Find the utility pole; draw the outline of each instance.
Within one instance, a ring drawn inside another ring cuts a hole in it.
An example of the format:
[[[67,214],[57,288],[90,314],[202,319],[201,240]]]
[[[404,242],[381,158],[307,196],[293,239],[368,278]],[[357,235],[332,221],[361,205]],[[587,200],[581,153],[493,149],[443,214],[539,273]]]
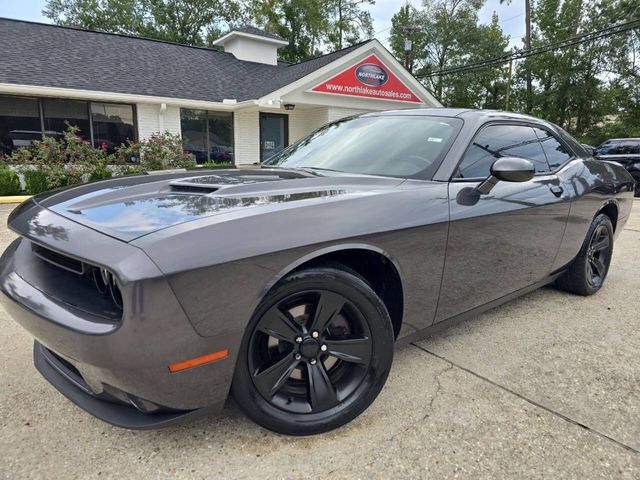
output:
[[[404,34],[404,66],[411,74],[413,69],[412,60],[412,53],[413,47],[412,34],[420,30],[420,28],[416,26],[412,25],[408,25],[400,27]]]
[[[525,0],[525,20],[526,24],[525,41],[525,47],[529,52],[531,49],[531,0]],[[527,93],[526,104],[526,113],[531,113],[533,101],[532,94],[532,78],[530,65],[526,67],[526,89]]]
[[[512,57],[509,61],[508,77],[507,82],[505,100],[505,110],[509,111],[510,109],[510,95],[511,91],[512,75],[513,61]]]

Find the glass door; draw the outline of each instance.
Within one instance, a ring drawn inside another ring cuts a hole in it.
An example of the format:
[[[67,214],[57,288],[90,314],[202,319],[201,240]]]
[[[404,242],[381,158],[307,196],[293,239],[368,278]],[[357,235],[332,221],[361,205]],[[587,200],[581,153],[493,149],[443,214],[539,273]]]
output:
[[[280,151],[288,145],[288,116],[283,114],[260,113],[260,160],[263,161]]]

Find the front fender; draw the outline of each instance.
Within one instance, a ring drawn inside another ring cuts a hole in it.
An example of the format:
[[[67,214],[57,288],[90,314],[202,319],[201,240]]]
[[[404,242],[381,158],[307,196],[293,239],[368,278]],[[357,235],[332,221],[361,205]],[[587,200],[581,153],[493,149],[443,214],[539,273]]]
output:
[[[403,276],[402,269],[397,259],[389,252],[381,248],[371,244],[365,243],[338,243],[309,252],[280,270],[264,287],[255,300],[254,305],[255,310],[269,290],[283,278],[301,266],[316,259],[332,253],[349,250],[362,250],[376,253],[382,256],[392,263],[402,281]]]

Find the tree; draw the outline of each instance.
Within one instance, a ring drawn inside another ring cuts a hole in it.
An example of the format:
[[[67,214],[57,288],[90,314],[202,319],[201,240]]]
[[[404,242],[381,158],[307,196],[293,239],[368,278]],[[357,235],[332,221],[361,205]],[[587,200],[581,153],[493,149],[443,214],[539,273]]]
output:
[[[361,41],[363,37],[370,38],[373,34],[373,23],[371,15],[369,11],[363,9],[364,6],[373,5],[376,0],[327,0],[326,5],[327,9],[330,13],[328,38],[328,42],[336,49],[342,49],[346,44],[350,45]]]
[[[61,25],[66,25],[114,33],[133,35],[199,46],[205,45],[215,38],[222,28],[240,20],[242,16],[241,4],[237,1],[221,0],[48,0],[43,13],[55,23]]]
[[[508,84],[508,65],[492,65],[475,70],[452,75],[444,79],[449,83],[446,89],[446,98],[449,105],[459,107],[505,109]],[[487,25],[479,24],[468,32],[467,47],[468,62],[472,63],[505,55],[510,40],[503,33],[498,23],[498,17],[494,13],[491,23]]]
[[[498,107],[503,105],[506,89],[506,69],[502,66],[487,67],[483,70],[444,76],[436,73],[448,68],[461,66],[504,54],[508,43],[508,38],[504,36],[499,26],[495,14],[490,25],[481,25],[478,21],[478,12],[483,4],[482,0],[426,0],[421,10],[417,10],[406,3],[392,19],[392,29],[390,37],[390,44],[393,52],[399,59],[410,57],[409,66],[418,76],[422,76],[427,87],[447,106],[482,107]],[[408,53],[404,51],[404,41],[408,37],[412,42],[412,50]]]
[[[289,44],[279,50],[279,55],[282,60],[296,62],[322,55],[322,44],[329,30],[329,21],[324,8],[325,2],[310,0],[254,0],[251,9],[251,15],[257,24],[266,30],[288,40]]]
[[[638,82],[637,62],[634,53],[638,45],[637,33],[628,32],[548,52],[528,58],[524,68],[532,73],[534,86],[532,107],[533,113],[548,119],[581,137],[596,137],[596,143],[601,139],[600,130],[624,118],[628,120],[624,128],[637,131],[640,119],[632,112],[637,112]],[[539,0],[535,7],[533,18],[532,43],[534,47],[568,39],[582,33],[598,30],[620,21],[621,18],[638,18],[640,7],[624,0],[613,0],[606,2],[594,0]]]

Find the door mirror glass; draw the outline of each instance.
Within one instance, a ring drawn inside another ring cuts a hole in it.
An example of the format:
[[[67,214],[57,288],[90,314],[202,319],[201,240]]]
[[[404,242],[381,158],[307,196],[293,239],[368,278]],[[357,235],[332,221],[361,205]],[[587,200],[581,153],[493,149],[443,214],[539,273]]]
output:
[[[532,162],[523,158],[513,157],[503,157],[496,160],[491,167],[491,175],[495,177],[497,180],[511,182],[523,182],[531,180],[535,173],[535,168]]]

